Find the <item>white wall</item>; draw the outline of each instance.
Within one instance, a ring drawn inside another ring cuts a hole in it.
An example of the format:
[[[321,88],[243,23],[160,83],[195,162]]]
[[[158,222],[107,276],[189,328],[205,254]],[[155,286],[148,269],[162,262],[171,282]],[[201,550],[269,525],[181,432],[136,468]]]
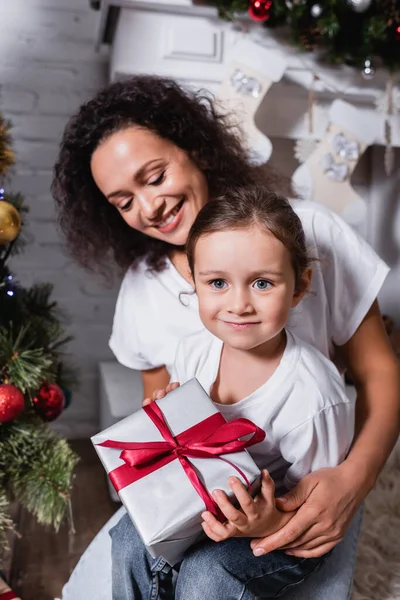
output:
[[[98,14],[90,10],[88,0],[3,0],[0,4],[1,33],[0,38],[0,110],[13,124],[14,147],[17,158],[17,163],[7,188],[23,193],[30,208],[29,225],[24,232],[30,241],[24,254],[12,260],[10,265],[17,278],[24,284],[29,285],[36,281],[48,281],[54,284],[54,298],[70,317],[69,332],[76,337],[69,347],[81,371],[81,388],[74,395],[72,404],[54,424],[55,428],[68,435],[82,436],[94,433],[97,428],[98,399],[97,388],[97,362],[112,357],[107,344],[110,331],[118,281],[114,283],[113,289],[108,289],[99,277],[89,275],[75,265],[63,250],[62,242],[56,227],[54,206],[49,191],[53,167],[62,130],[68,118],[79,105],[107,82],[107,56],[95,52],[94,45],[97,29]]]

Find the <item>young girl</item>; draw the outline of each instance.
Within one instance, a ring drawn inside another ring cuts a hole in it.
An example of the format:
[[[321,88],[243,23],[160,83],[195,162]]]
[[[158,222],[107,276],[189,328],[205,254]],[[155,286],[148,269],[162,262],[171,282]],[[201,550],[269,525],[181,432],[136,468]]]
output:
[[[212,494],[228,521],[222,524],[209,512],[204,513],[203,529],[212,541],[191,549],[181,564],[176,589],[176,599],[225,600],[229,598],[253,599],[256,593],[266,598],[276,597],[286,589],[299,583],[317,567],[322,559],[300,559],[278,551],[257,558],[250,549],[250,538],[266,536],[278,530],[290,520],[292,515],[280,512],[274,504],[274,484],[280,492],[290,489],[309,473],[320,468],[336,466],[343,461],[350,446],[354,430],[354,404],[346,396],[341,378],[334,365],[318,351],[286,329],[291,310],[296,306],[301,319],[301,299],[308,291],[311,279],[311,269],[301,222],[286,200],[255,186],[227,192],[223,198],[207,204],[199,213],[190,231],[187,246],[188,259],[198,299],[200,316],[205,329],[182,339],[178,346],[171,382],[182,383],[196,377],[228,421],[239,417],[248,418],[266,431],[265,440],[248,450],[263,472],[261,493],[253,500],[236,476],[229,482],[241,508],[235,508],[220,489]],[[128,583],[123,578],[113,582],[113,600],[136,600],[149,597],[158,576],[157,569],[152,570],[153,561],[144,550],[132,527],[132,569]],[[153,397],[162,397],[166,393],[159,390]],[[144,577],[144,562],[149,566]],[[178,385],[171,383],[167,392]]]

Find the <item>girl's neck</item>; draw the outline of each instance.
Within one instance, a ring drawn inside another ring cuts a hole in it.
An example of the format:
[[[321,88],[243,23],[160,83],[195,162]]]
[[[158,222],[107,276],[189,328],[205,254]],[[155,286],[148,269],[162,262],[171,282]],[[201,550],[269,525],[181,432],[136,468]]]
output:
[[[284,329],[270,340],[254,348],[247,350],[245,350],[234,348],[225,343],[223,346],[223,351],[226,356],[234,357],[240,360],[250,361],[256,363],[269,362],[277,359],[280,360],[286,346],[286,333]]]
[[[187,281],[193,285],[193,281],[190,274],[189,264],[188,263],[186,252],[181,250],[172,250],[168,255],[171,262],[180,275]]]
[[[210,394],[213,401],[222,404],[233,404],[252,394],[268,381],[278,367],[286,347],[286,334],[284,330],[268,342],[252,350],[242,350],[223,344],[217,376],[215,381],[211,387]]]

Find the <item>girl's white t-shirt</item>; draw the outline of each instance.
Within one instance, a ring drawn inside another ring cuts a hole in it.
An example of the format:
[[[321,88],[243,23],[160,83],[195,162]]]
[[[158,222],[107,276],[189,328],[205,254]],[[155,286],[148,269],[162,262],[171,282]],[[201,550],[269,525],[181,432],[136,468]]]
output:
[[[309,473],[321,468],[338,466],[344,460],[352,441],[354,430],[354,402],[347,397],[342,379],[333,363],[313,347],[287,331],[287,343],[278,367],[264,384],[240,401],[230,405],[215,403],[227,421],[242,418],[249,419],[266,432],[265,440],[247,449],[259,468],[268,470],[278,490],[290,489]],[[179,343],[170,380],[185,383],[195,377],[209,395],[218,374],[223,342],[205,329],[182,339]]]
[[[313,263],[313,272],[310,290],[296,308],[292,309],[287,329],[322,352],[327,358],[333,358],[334,346],[346,343],[353,335],[376,298],[389,270],[388,266],[378,257],[374,250],[337,215],[317,203],[293,199],[291,203],[303,225],[310,256],[318,260]],[[159,273],[150,273],[144,261],[135,269],[129,269],[122,282],[117,302],[110,341],[110,346],[118,361],[129,368],[146,370],[165,365],[170,373],[174,362],[177,345],[182,338],[204,328],[199,316],[197,298],[191,287],[168,260],[166,269]]]

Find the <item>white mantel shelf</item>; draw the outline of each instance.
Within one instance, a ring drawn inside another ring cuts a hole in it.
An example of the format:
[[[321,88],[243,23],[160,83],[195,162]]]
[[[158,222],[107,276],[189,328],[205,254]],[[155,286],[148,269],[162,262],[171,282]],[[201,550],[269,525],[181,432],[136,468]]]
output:
[[[267,95],[257,117],[267,135],[295,139],[299,137],[309,137],[304,117],[307,107],[307,95],[315,73],[320,78],[315,84],[316,99],[321,108],[328,108],[333,99],[339,97],[353,104],[366,113],[374,129],[376,144],[384,144],[384,117],[376,111],[375,100],[384,92],[388,75],[383,71],[378,71],[373,80],[365,81],[358,70],[346,66],[334,67],[318,64],[314,53],[302,53],[286,42],[279,41],[274,32],[263,27],[248,18],[241,21],[240,25],[222,21],[214,7],[194,4],[189,0],[102,0],[100,22],[97,40],[98,46],[106,42],[111,46],[110,63],[110,79],[114,80],[134,73],[149,72],[172,77],[199,87],[205,87],[215,92],[224,75],[229,51],[239,39],[246,35],[254,41],[283,55],[288,65],[282,82],[273,86]],[[327,126],[327,111],[317,111],[313,137],[318,138],[322,136]],[[400,114],[392,118],[392,146],[400,146]]]

